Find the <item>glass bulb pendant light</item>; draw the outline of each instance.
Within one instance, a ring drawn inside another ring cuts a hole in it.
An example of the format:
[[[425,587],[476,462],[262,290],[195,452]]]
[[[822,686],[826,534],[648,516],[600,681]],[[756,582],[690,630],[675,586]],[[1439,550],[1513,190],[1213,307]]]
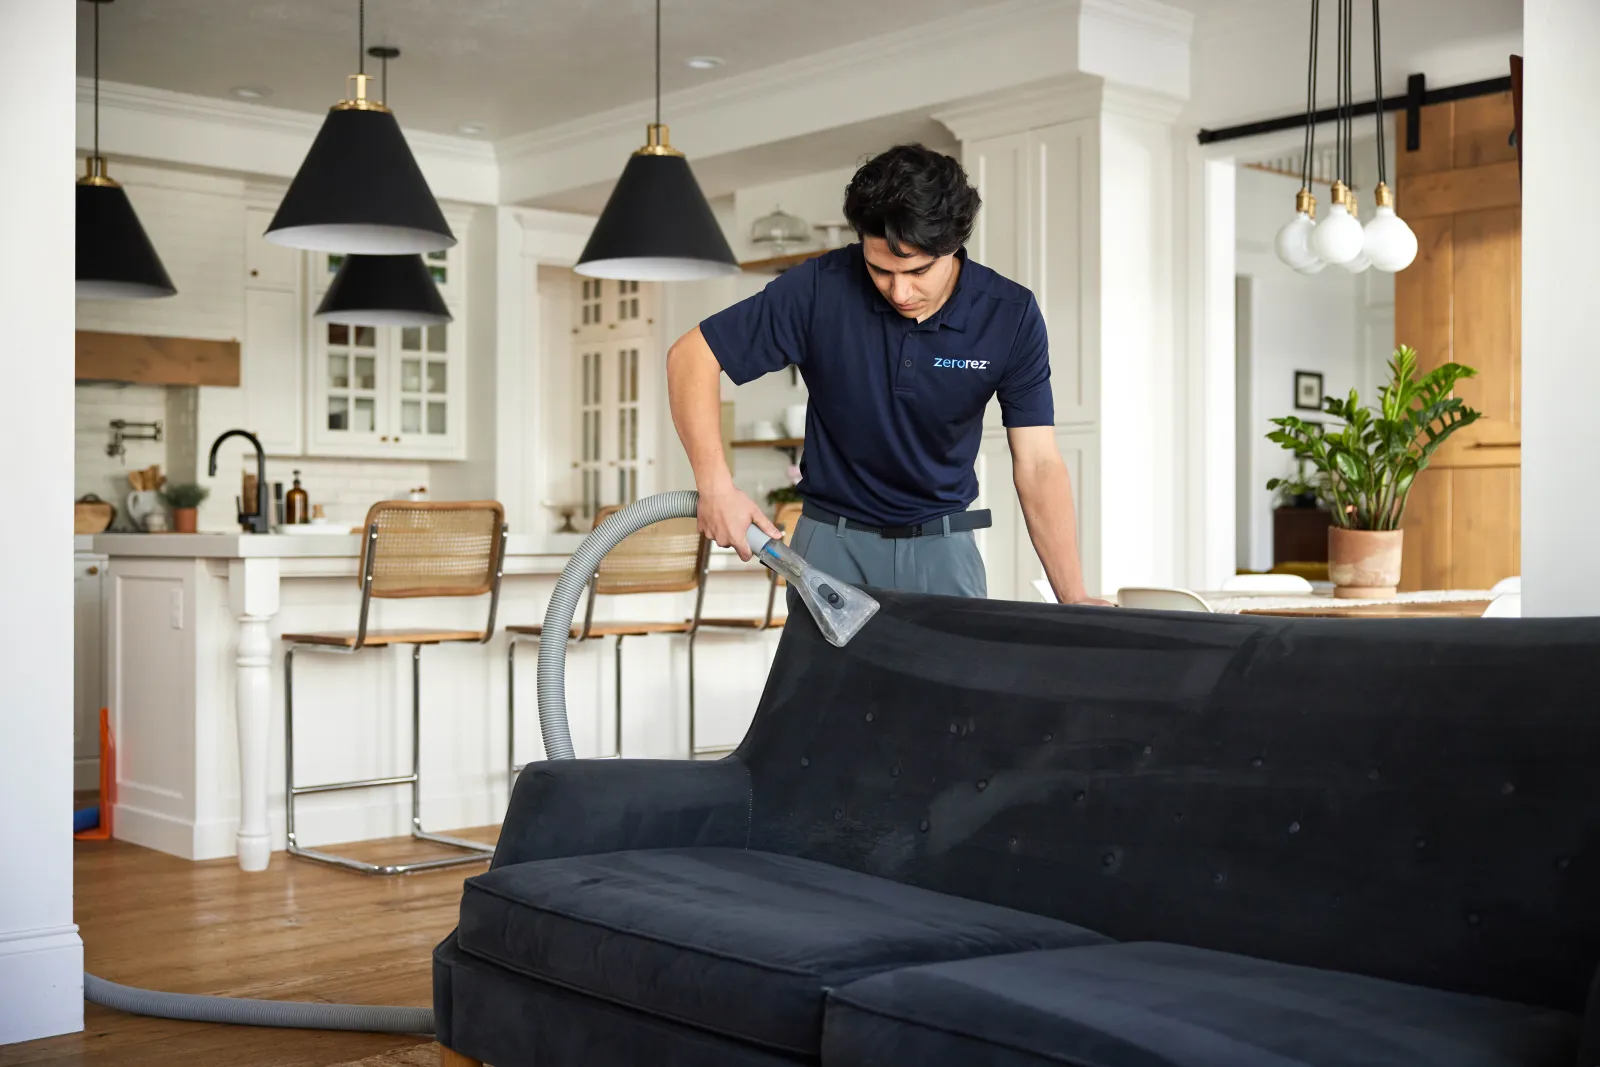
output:
[[[99,6],[112,0],[89,0],[94,6],[94,150],[86,161],[86,174],[76,185],[75,291],[77,299],[148,299],[175,295],[176,289],[141,224],[125,190],[107,174],[106,161],[99,150]]]
[[[1376,205],[1373,219],[1366,224],[1364,236],[1364,254],[1375,268],[1388,274],[1405,269],[1414,261],[1418,251],[1418,243],[1415,233],[1394,211],[1392,193],[1386,181],[1386,143],[1381,102],[1383,98],[1382,86],[1381,20],[1378,0],[1373,0],[1374,91],[1379,104],[1377,111],[1377,153],[1379,180],[1374,192]]]
[[[1363,244],[1361,250],[1351,259],[1339,264],[1342,269],[1353,274],[1358,274],[1364,272],[1371,266],[1371,262],[1366,252],[1364,243],[1365,239],[1363,233]],[[1354,190],[1347,190],[1345,201],[1345,205],[1351,219],[1360,226],[1357,196]]]
[[[1314,117],[1317,74],[1317,52],[1320,0],[1312,0],[1308,58],[1306,115],[1302,167],[1302,188],[1296,193],[1294,217],[1280,229],[1275,239],[1275,252],[1282,263],[1299,272],[1311,274],[1321,270],[1324,265],[1311,243],[1317,227],[1316,200],[1311,191],[1310,172],[1315,140]]]
[[[579,274],[592,277],[645,281],[690,281],[736,273],[740,268],[682,152],[670,146],[668,127],[660,122],[661,4],[656,0],[656,121],[647,127],[647,143],[629,159],[574,269]]]
[[[267,240],[285,246],[323,252],[393,255],[442,250],[457,243],[391,111],[382,102],[368,99],[369,76],[365,73],[364,0],[360,0],[358,20],[358,72],[348,77],[348,98],[332,106],[265,234]]]
[[[1327,217],[1318,224],[1311,244],[1319,258],[1329,265],[1352,265],[1352,269],[1365,269],[1354,265],[1362,253],[1364,235],[1361,226],[1350,209],[1353,200],[1348,181],[1351,169],[1351,148],[1348,123],[1350,102],[1349,55],[1349,0],[1338,0],[1337,52],[1339,61],[1336,68],[1336,174],[1331,193],[1332,203]]]
[[[329,286],[314,315],[322,321],[352,325],[398,326],[421,326],[448,323],[454,318],[442,298],[421,253],[396,255],[347,255]],[[382,98],[387,101],[387,61],[400,55],[400,49],[390,46],[374,46],[367,52],[382,62]]]

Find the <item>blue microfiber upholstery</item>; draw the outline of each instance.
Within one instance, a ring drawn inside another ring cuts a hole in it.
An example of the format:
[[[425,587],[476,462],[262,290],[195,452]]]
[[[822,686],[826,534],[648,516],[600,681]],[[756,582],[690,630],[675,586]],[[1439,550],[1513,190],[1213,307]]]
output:
[[[1106,938],[1065,922],[924,890],[795,857],[717,847],[623,852],[526,863],[496,869],[467,881],[457,938],[464,953],[527,976],[740,1040],[793,1054],[816,1055],[820,1038],[824,990],[891,968],[981,955],[1104,943]]]
[[[822,1061],[830,1067],[886,1067],[903,1064],[973,1067],[1035,1067],[1046,1064],[1079,1067],[1573,1067],[1579,1018],[1557,1010],[1171,944],[1143,942],[1010,955],[912,968],[876,976],[831,992],[826,1014]]]

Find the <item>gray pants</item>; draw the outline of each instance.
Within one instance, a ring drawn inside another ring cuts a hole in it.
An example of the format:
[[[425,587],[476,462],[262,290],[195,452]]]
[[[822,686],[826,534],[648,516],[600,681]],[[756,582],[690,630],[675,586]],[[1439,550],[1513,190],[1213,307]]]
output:
[[[824,524],[804,516],[798,522],[791,544],[795,551],[817,568],[848,583],[880,588],[984,599],[987,594],[986,571],[972,531],[899,539],[884,538],[876,534]],[[791,611],[798,610],[797,597],[791,589],[789,596]]]

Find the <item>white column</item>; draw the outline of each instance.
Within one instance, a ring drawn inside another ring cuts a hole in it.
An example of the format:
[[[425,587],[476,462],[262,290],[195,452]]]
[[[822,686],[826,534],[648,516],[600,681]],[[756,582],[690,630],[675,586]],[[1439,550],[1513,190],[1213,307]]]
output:
[[[1182,101],[1170,95],[1108,82],[1100,76],[1081,75],[953,107],[937,116],[963,143],[963,162],[985,201],[971,248],[973,257],[1034,291],[1049,330],[1057,441],[1075,481],[1084,576],[1090,592],[1112,593],[1123,584],[1171,583],[1177,579],[1183,517],[1179,457],[1191,444],[1174,430],[1179,402],[1175,274],[1173,123]],[[996,410],[990,410],[980,461],[981,506],[996,510],[995,528],[984,540],[991,597],[1033,599],[1030,581],[1043,573],[1031,550],[1010,483],[1006,441]]]
[[[237,834],[237,858],[242,871],[266,870],[271,850],[267,816],[269,735],[275,709],[272,699],[272,641],[269,624],[279,608],[279,562],[277,558],[232,559],[229,564],[229,604],[239,623],[236,657],[236,702],[240,773],[240,816]]]
[[[0,677],[4,682],[0,775],[0,851],[6,863],[0,891],[0,1045],[83,1029],[82,945],[73,921],[71,812],[73,747],[73,548],[69,510],[73,484],[74,222],[73,149],[77,15],[70,4],[0,3],[0,139],[8,151],[0,175],[0,203],[8,205],[7,243],[26,254],[0,257],[0,313],[6,322],[7,350],[0,358],[11,403],[0,425],[0,453],[16,458],[6,480],[14,498],[40,502],[26,520],[0,525],[0,554],[8,563],[4,596],[0,598]]]
[[[1600,498],[1583,486],[1600,450],[1600,424],[1593,407],[1600,394],[1600,306],[1591,297],[1600,285],[1600,260],[1590,228],[1580,221],[1588,214],[1582,195],[1583,177],[1600,171],[1600,149],[1592,103],[1600,96],[1600,66],[1594,62],[1595,41],[1600,41],[1600,5],[1591,0],[1526,0],[1523,14],[1526,81],[1523,107],[1522,450],[1522,566],[1525,615],[1564,616],[1600,614],[1600,561],[1593,552],[1594,531],[1600,524]]]

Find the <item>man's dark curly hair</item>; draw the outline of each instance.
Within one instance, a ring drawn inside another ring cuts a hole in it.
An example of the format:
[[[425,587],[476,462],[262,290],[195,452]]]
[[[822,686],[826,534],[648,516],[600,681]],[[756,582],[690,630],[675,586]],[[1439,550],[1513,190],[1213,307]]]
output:
[[[965,245],[974,227],[981,200],[957,160],[916,143],[892,147],[858,168],[846,189],[843,214],[859,236],[884,237],[894,255],[909,257],[922,253],[934,256],[947,256]]]

